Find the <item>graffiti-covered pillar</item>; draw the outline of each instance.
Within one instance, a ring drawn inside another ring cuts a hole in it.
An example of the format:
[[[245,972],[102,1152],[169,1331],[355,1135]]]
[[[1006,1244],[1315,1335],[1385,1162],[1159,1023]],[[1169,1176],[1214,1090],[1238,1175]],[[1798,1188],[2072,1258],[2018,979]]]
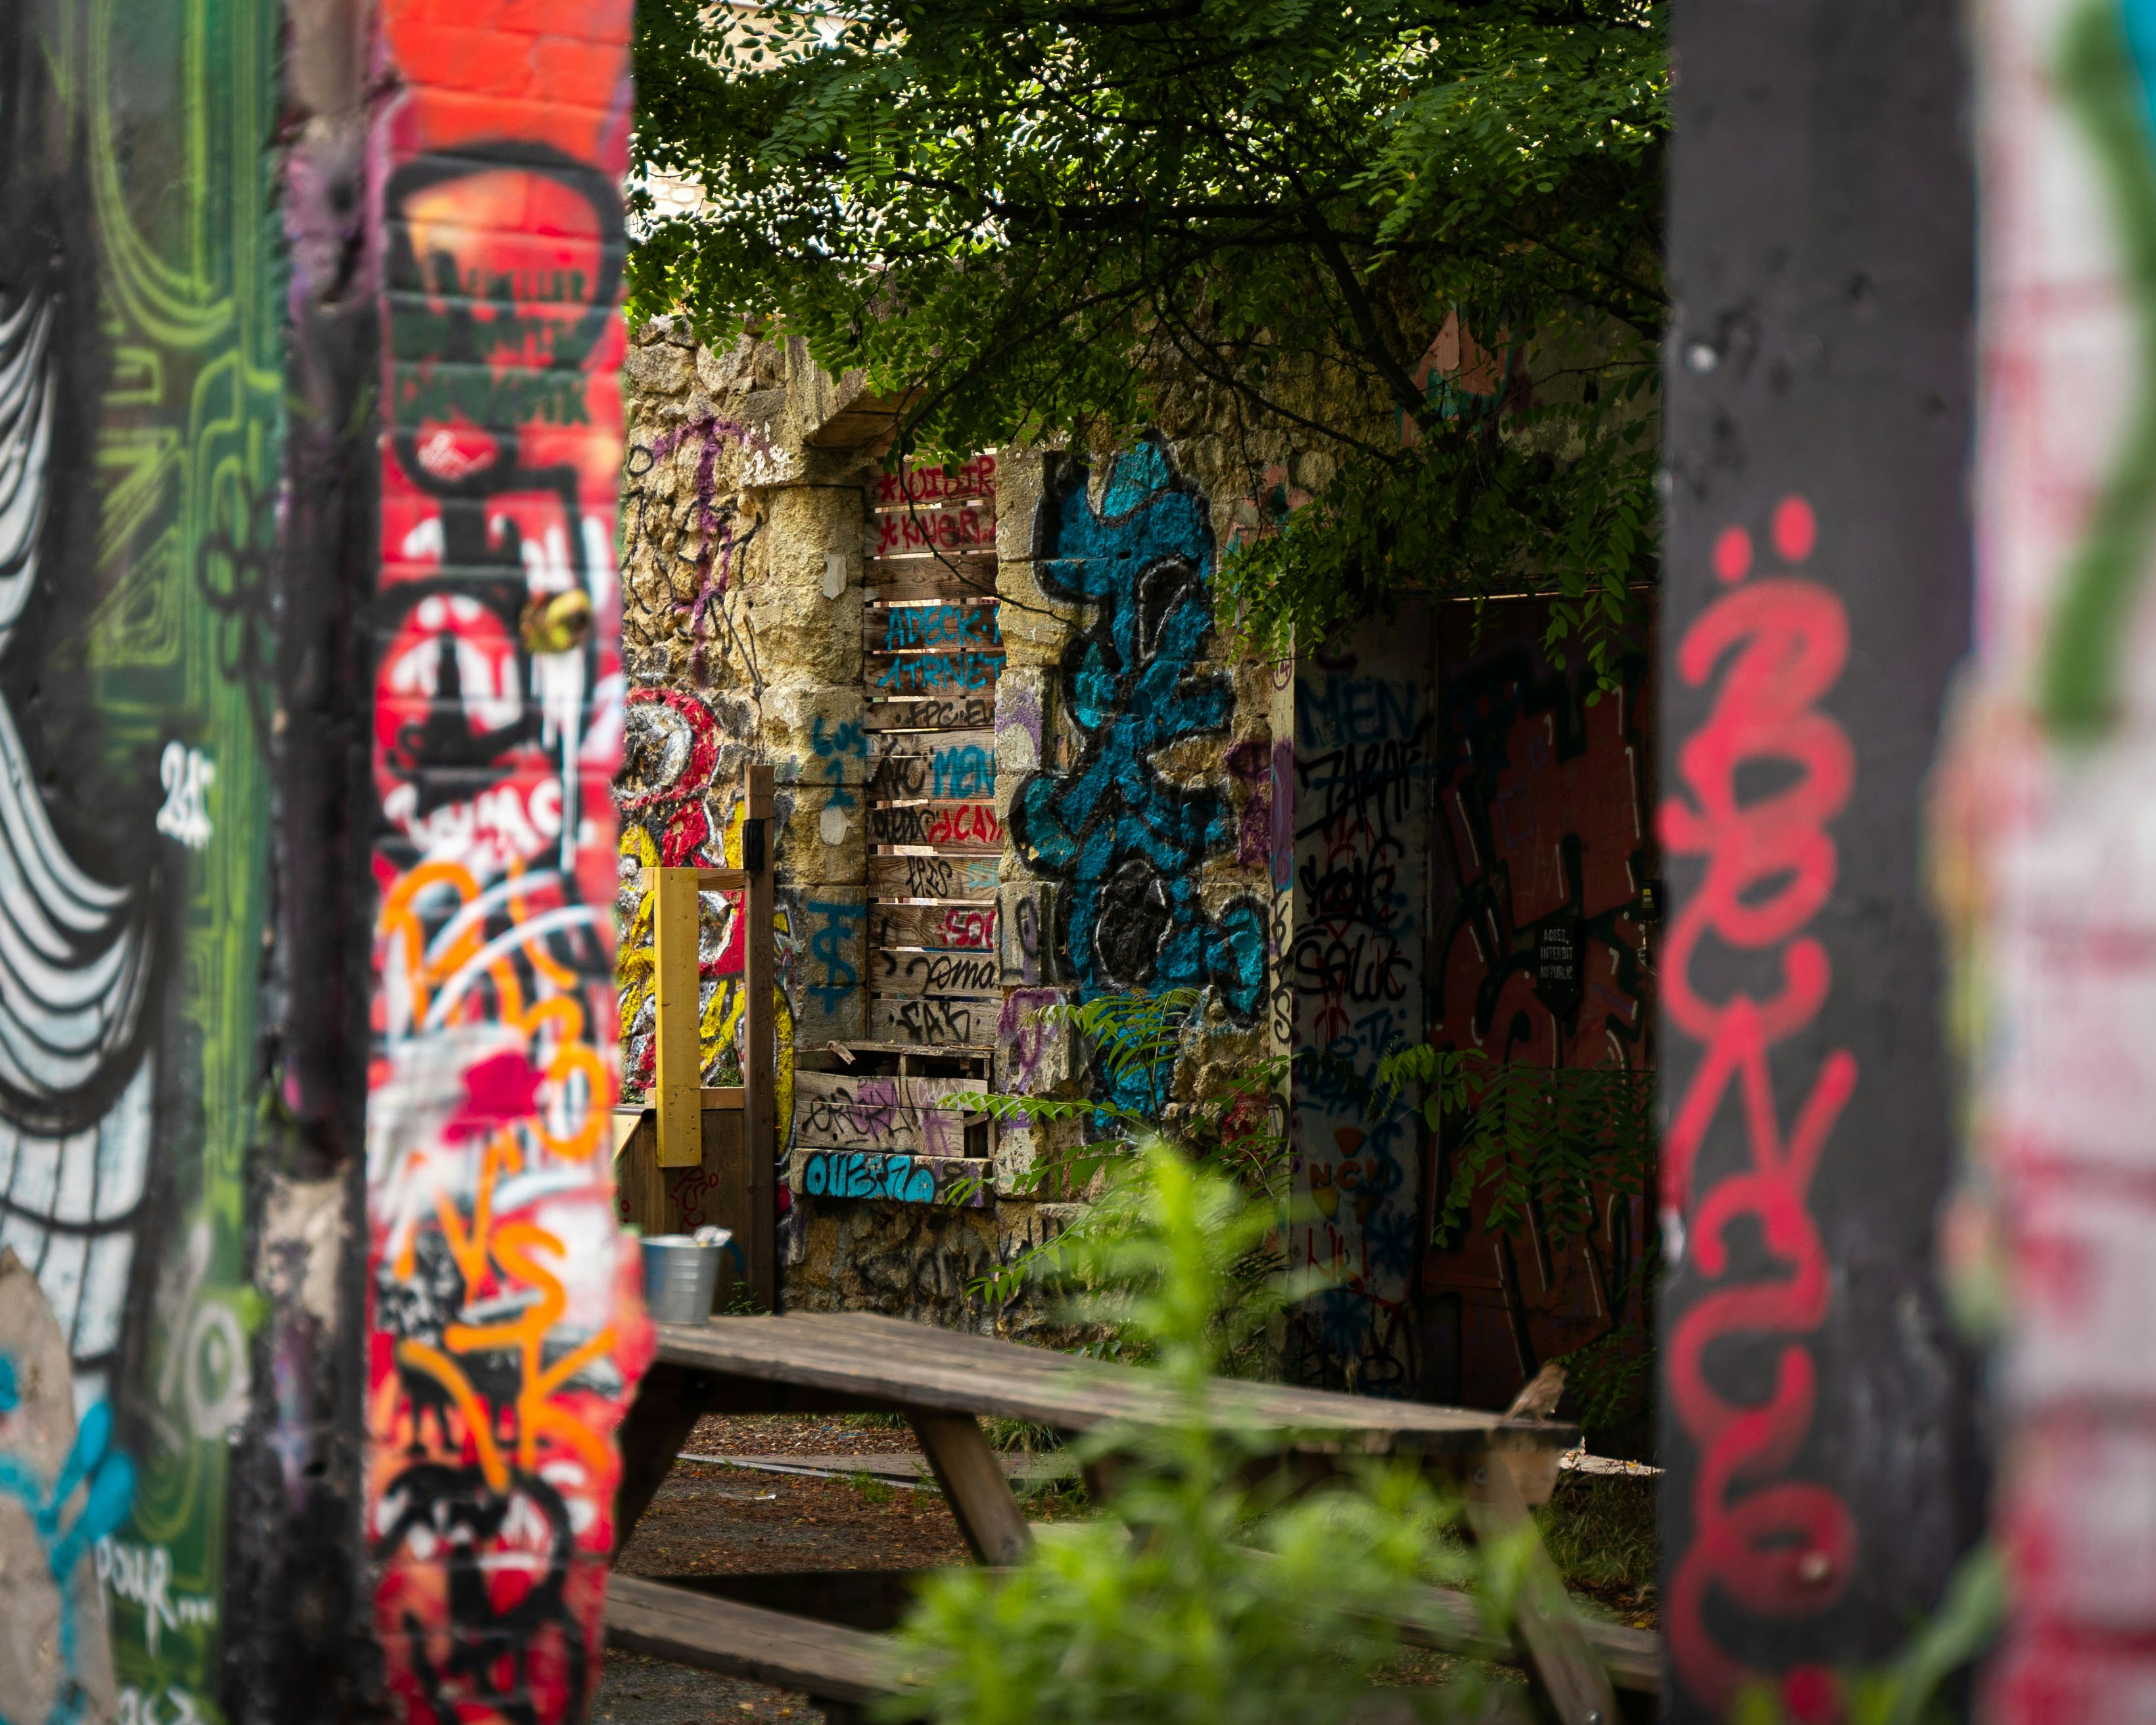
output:
[[[2001,1329],[1999,1524],[2010,1561],[2015,1615],[1989,1677],[1987,1717],[2007,1725],[2145,1716],[2155,1693],[2156,1363],[2148,1343],[2149,1265],[2156,1260],[2155,1104],[2156,846],[2150,788],[2156,769],[2156,608],[2151,608],[2156,351],[2156,12],[2138,0],[2010,0],[1977,9],[1982,221],[1978,608],[1986,626],[1938,798],[1942,904],[1958,941],[1957,998],[1970,1042],[1970,1177],[1946,1236],[1958,1292]]]
[[[376,0],[367,182],[382,353],[377,435],[379,578],[372,618],[375,940],[367,1122],[367,1532],[375,1568],[374,1618],[391,1687],[408,1719],[578,1720],[593,1694],[619,1463],[612,1438],[650,1348],[630,1247],[614,1219],[608,1117],[616,1088],[611,916],[616,870],[611,783],[622,740],[615,502],[623,455],[620,367],[629,0],[507,0],[470,13],[416,0]]]
[[[1948,1],[1801,0],[1768,8],[1692,3],[1676,9],[1666,445],[1668,471],[1660,830],[1674,895],[1658,980],[1663,1028],[1663,1238],[1671,1270],[1661,1300],[1664,1629],[1672,1676],[1667,1717],[1723,1719],[1748,1683],[1776,1685],[1797,1717],[1835,1714],[1834,1667],[1887,1656],[1931,1607],[1976,1522],[1965,1375],[1934,1292],[1933,1217],[1948,1172],[1949,1108],[1937,954],[1922,890],[1921,798],[1949,676],[1969,644],[1969,540],[1962,501],[1969,431],[1970,194],[1956,8]]]

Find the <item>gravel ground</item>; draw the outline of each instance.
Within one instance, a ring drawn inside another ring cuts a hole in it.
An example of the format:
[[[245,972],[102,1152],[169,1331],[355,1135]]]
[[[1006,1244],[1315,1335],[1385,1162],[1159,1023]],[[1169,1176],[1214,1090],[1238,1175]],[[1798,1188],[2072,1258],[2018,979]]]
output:
[[[904,1568],[964,1563],[968,1553],[942,1497],[934,1491],[840,1479],[819,1479],[680,1462],[670,1475],[618,1562],[626,1573],[656,1576],[747,1572]],[[788,1725],[824,1725],[822,1711],[803,1697],[610,1649],[591,1718],[599,1725],[731,1725],[731,1722],[784,1721]],[[690,1453],[726,1455],[850,1455],[913,1451],[911,1430],[850,1416],[706,1416],[684,1447]],[[1034,1516],[1054,1513],[1053,1498],[1031,1505]]]
[[[651,1576],[921,1568],[968,1562],[967,1549],[940,1495],[860,1478],[824,1479],[680,1461],[670,1476],[619,1560],[624,1572]],[[784,1725],[825,1725],[823,1712],[804,1697],[610,1649],[591,1717],[597,1725],[735,1725],[735,1722],[784,1722]],[[1651,1506],[1652,1481],[1592,1479],[1563,1489],[1571,1537],[1550,1541],[1576,1585],[1625,1620],[1645,1628],[1656,1623],[1652,1589],[1632,1581],[1628,1562],[1609,1574],[1593,1574],[1619,1548],[1651,1539],[1652,1515],[1630,1514],[1634,1493]],[[909,1430],[851,1416],[707,1416],[684,1448],[696,1454],[814,1458],[913,1452],[916,1446]],[[1413,1686],[1441,1681],[1455,1668],[1452,1659],[1417,1651],[1404,1656],[1390,1681]],[[1051,1519],[1071,1510],[1051,1492],[1024,1500],[1029,1519]]]

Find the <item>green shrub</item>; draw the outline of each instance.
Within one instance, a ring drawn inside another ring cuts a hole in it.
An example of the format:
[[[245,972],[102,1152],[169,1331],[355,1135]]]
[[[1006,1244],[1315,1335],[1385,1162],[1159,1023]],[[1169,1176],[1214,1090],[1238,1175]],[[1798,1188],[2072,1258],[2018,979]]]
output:
[[[1455,1506],[1411,1466],[1372,1466],[1293,1499],[1250,1481],[1272,1439],[1220,1421],[1210,1404],[1225,1337],[1218,1320],[1233,1272],[1275,1220],[1270,1205],[1250,1199],[1232,1179],[1155,1140],[1143,1147],[1124,1189],[1132,1205],[1129,1226],[1073,1243],[1077,1268],[1114,1322],[1142,1334],[1180,1411],[1163,1425],[1091,1435],[1075,1446],[1083,1458],[1112,1457],[1110,1501],[1093,1520],[1037,1528],[1034,1558],[1002,1577],[974,1568],[947,1571],[931,1581],[901,1632],[909,1684],[882,1717],[974,1725],[1334,1725],[1361,1702],[1399,1653],[1398,1624],[1416,1618],[1425,1584],[1481,1579],[1493,1631],[1502,1633],[1517,1551],[1472,1552],[1447,1536]],[[1393,1692],[1426,1718],[1469,1716],[1484,1700],[1471,1675],[1442,1686]]]
[[[1086,1351],[1133,1363],[1150,1358],[1151,1339],[1125,1317],[1111,1286],[1123,1268],[1117,1248],[1143,1231],[1150,1194],[1143,1154],[1147,1145],[1167,1138],[1186,1160],[1224,1177],[1232,1189],[1262,1209],[1262,1223],[1241,1233],[1240,1254],[1223,1265],[1211,1322],[1218,1368],[1230,1376],[1261,1376],[1265,1369],[1264,1326],[1268,1317],[1311,1287],[1286,1277],[1277,1231],[1292,1210],[1286,1139],[1275,1127],[1273,1104],[1289,1063],[1272,1057],[1251,1060],[1197,1104],[1175,1106],[1169,1097],[1176,1062],[1185,1050],[1201,994],[1186,987],[1154,995],[1137,991],[1037,1009],[1028,1024],[1065,1029],[1085,1052],[1096,1093],[1079,1098],[990,1095],[982,1100],[993,1116],[1041,1127],[1076,1122],[1087,1141],[1011,1178],[1013,1190],[1089,1199],[1065,1232],[993,1269],[968,1290],[1000,1305],[1032,1289],[1066,1317],[1089,1324],[1097,1338]],[[983,1182],[954,1182],[945,1201],[969,1204]]]

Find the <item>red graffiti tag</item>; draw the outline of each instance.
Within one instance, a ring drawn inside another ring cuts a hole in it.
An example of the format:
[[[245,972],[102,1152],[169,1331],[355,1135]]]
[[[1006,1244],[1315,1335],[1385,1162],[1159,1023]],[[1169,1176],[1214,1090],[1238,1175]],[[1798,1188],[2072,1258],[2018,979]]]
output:
[[[1674,920],[1665,959],[1665,997],[1672,1023],[1706,1050],[1666,1135],[1661,1204],[1700,1277],[1719,1285],[1730,1270],[1727,1235],[1740,1219],[1752,1224],[1783,1276],[1715,1287],[1686,1307],[1669,1337],[1666,1377],[1676,1415],[1701,1453],[1691,1497],[1692,1541],[1675,1562],[1667,1627],[1673,1661],[1689,1690],[1718,1712],[1758,1674],[1717,1644],[1704,1615],[1713,1589],[1754,1616],[1789,1619],[1816,1614],[1838,1599],[1853,1571],[1856,1529],[1848,1508],[1827,1485],[1782,1478],[1812,1424],[1817,1367],[1804,1341],[1824,1322],[1830,1297],[1825,1250],[1807,1197],[1825,1143],[1857,1082],[1857,1061],[1844,1049],[1826,1055],[1785,1137],[1777,1115],[1768,1051],[1811,1024],[1829,995],[1831,968],[1824,944],[1804,931],[1835,887],[1838,852],[1826,826],[1845,806],[1855,781],[1854,752],[1840,725],[1813,706],[1837,680],[1848,655],[1848,619],[1840,598],[1817,582],[1783,576],[1753,579],[1750,536],[1732,527],[1715,543],[1715,572],[1734,588],[1703,612],[1684,635],[1676,667],[1687,685],[1702,686],[1727,661],[1709,719],[1681,748],[1677,766],[1690,796],[1664,802],[1661,832],[1671,851],[1705,858],[1704,878]],[[1734,1336],[1784,1337],[1770,1395],[1761,1405],[1731,1402],[1710,1382],[1704,1358],[1712,1342]],[[1697,988],[1691,966],[1706,937],[1730,950],[1775,954],[1779,974],[1763,999],[1738,990],[1716,1002]],[[1733,1089],[1749,1163],[1695,1194],[1696,1163],[1710,1128]],[[1786,562],[1805,561],[1817,540],[1810,506],[1792,497],[1775,511],[1772,539]],[[1788,783],[1765,796],[1739,800],[1739,769],[1764,762],[1795,769]],[[1804,1666],[1780,1675],[1785,1689],[1824,1675]]]

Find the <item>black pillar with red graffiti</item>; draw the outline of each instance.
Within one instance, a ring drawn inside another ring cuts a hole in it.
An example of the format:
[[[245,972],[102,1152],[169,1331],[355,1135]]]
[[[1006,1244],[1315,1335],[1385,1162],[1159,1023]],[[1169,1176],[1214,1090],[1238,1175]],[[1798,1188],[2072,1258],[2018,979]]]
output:
[[[1840,1717],[1834,1669],[1886,1659],[1900,1646],[1981,1524],[1970,1367],[1943,1311],[1933,1268],[1933,1220],[1953,1159],[1940,954],[1923,888],[1923,790],[1951,679],[1970,641],[1970,543],[1963,484],[1970,437],[1973,189],[1964,127],[1965,70],[1953,0],[1686,0],[1675,13],[1676,131],[1672,164],[1661,829],[1674,897],[1661,962],[1665,1127],[1661,1201],[1670,1272],[1661,1304],[1664,1626],[1671,1666],[1666,1718],[1722,1719],[1748,1683],[1772,1684],[1798,1719]]]

